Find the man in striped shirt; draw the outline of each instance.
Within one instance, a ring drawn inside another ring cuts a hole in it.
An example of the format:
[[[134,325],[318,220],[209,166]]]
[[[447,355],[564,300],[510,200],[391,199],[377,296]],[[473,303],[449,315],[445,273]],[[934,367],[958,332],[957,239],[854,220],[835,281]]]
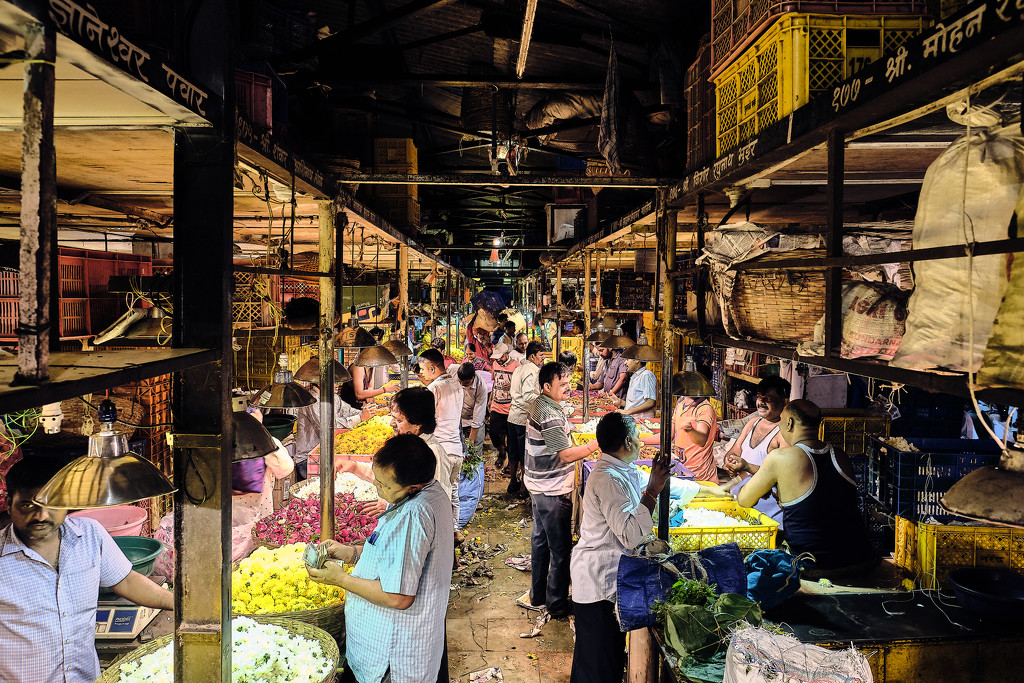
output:
[[[552,362],[540,368],[537,379],[541,393],[533,403],[527,419],[524,482],[531,497],[533,513],[533,529],[531,542],[532,578],[529,607],[545,606],[552,617],[566,616],[572,612],[568,596],[570,578],[569,565],[571,546],[571,493],[574,486],[575,462],[599,450],[596,441],[574,447],[569,436],[569,423],[559,403],[568,397],[571,372],[560,363]]]

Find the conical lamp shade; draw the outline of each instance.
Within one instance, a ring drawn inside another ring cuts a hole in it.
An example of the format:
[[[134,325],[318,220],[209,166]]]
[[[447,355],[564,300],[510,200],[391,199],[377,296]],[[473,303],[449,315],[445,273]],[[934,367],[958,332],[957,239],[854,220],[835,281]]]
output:
[[[264,408],[300,408],[317,402],[310,392],[295,382],[276,383],[263,388],[253,401],[255,405]]]
[[[631,338],[624,334],[620,327],[616,327],[616,329],[599,345],[605,348],[616,349],[626,349],[636,344]]]
[[[233,412],[234,438],[232,460],[237,461],[263,457],[278,449],[268,431],[256,418],[244,411]]]
[[[336,347],[345,348],[363,348],[375,346],[377,342],[370,333],[361,327],[344,327],[341,331],[335,338],[334,342]]]
[[[998,467],[986,466],[970,472],[955,483],[939,500],[941,507],[957,515],[1008,526],[1024,528],[1024,452],[1018,444],[1003,451]]]
[[[383,342],[382,346],[389,351],[396,357],[411,356],[413,351],[403,342],[396,339]]]
[[[60,470],[36,495],[35,502],[43,506],[58,509],[86,509],[130,503],[175,492],[172,483],[156,466],[138,454],[129,450],[125,434],[107,429],[90,437],[87,455],[73,461]]]
[[[696,371],[687,371],[675,373],[672,378],[672,395],[685,396],[696,398],[705,398],[717,396],[717,393],[709,381],[700,373]]]
[[[645,344],[636,344],[625,349],[622,354],[622,358],[627,359],[632,359],[644,362],[662,362],[662,356],[657,350],[650,346]]]
[[[388,349],[383,346],[373,346],[362,349],[357,356],[353,364],[357,366],[368,367],[374,367],[387,366],[397,364],[398,360]]]
[[[602,342],[610,336],[610,332],[599,325],[590,335],[586,337],[585,341],[589,343],[598,342]]]
[[[294,375],[294,379],[308,382],[319,383],[320,379],[320,369],[319,358],[314,357],[302,365]],[[334,383],[341,383],[351,380],[351,375],[345,367],[335,359],[333,362],[334,378]]]

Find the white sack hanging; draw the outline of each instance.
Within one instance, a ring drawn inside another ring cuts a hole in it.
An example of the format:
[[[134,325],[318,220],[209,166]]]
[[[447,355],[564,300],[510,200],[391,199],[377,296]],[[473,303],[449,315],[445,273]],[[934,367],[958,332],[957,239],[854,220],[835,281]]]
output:
[[[922,187],[913,232],[913,247],[919,249],[1002,239],[1007,236],[1007,229],[1024,177],[1024,142],[1018,125],[995,129],[976,129],[956,140],[929,166]],[[913,369],[943,368],[958,371],[977,370],[1007,283],[1005,255],[991,255],[915,262],[915,288],[910,301],[905,335],[892,362],[894,366]],[[972,297],[973,301],[973,339],[970,331]]]

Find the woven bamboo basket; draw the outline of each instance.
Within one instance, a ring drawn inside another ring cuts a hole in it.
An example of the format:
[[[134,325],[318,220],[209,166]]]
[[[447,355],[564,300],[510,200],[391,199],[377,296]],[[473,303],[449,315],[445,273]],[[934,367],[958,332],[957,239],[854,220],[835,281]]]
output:
[[[308,610],[276,613],[271,615],[251,615],[237,614],[233,616],[247,616],[259,621],[274,620],[278,619],[286,621],[292,621],[308,625],[325,632],[335,641],[335,652],[344,647],[345,639],[345,623],[344,616],[345,600],[322,608]]]
[[[260,623],[279,625],[294,634],[319,643],[325,658],[331,662],[330,673],[319,683],[333,683],[340,662],[341,654],[335,638],[323,629],[306,622],[278,615],[257,615],[248,617]],[[97,683],[116,683],[120,680],[122,666],[136,661],[147,655],[152,654],[171,642],[174,634],[168,634],[143,645],[116,661],[97,678]]]
[[[824,313],[825,303],[825,278],[823,270],[749,270],[737,272],[730,303],[737,330],[742,335],[770,340],[796,343],[812,339],[815,325]],[[774,260],[793,258],[793,252],[773,252],[757,259],[758,263],[767,264]],[[800,255],[811,259],[824,256],[824,249],[800,250]]]

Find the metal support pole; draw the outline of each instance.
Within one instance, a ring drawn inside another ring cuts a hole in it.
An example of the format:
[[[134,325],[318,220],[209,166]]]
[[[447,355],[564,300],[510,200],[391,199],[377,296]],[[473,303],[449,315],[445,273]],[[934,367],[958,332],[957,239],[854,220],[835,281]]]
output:
[[[562,307],[562,270],[560,266],[556,268],[556,332],[555,361],[561,353]]]
[[[666,206],[667,188],[657,190],[657,221],[658,241],[662,246],[661,252],[662,266],[661,278],[663,297],[663,304],[661,310],[662,344],[661,420],[660,447],[663,455],[673,456],[672,429],[672,372],[673,368],[675,335],[671,334],[671,322],[673,318],[674,294],[674,281],[671,274],[675,269],[676,253],[676,213],[667,211]],[[670,487],[666,486],[659,495],[658,516],[658,533],[660,539],[668,540],[669,522]]]
[[[24,71],[23,122],[21,169],[20,282],[18,345],[18,368],[14,383],[38,385],[49,381],[49,359],[51,340],[59,341],[58,279],[52,263],[56,255],[57,214],[56,203],[56,168],[53,121],[55,92],[55,30],[34,23],[26,27],[25,46],[27,56]]]
[[[399,248],[399,315],[396,319],[396,324],[400,326],[405,343],[412,347],[408,326],[409,288],[409,247],[402,244]],[[401,366],[402,370],[401,385],[403,389],[408,387],[409,363],[409,356],[403,356]]]
[[[844,132],[834,129],[829,131],[827,146],[828,181],[827,190],[826,239],[826,258],[842,256],[843,197],[845,142]],[[824,354],[826,358],[836,355],[842,338],[842,268],[831,265],[826,268],[825,277],[825,343]]]
[[[335,391],[333,366],[334,354],[334,278],[322,276],[319,280],[320,295],[319,337],[318,356],[320,371],[319,381],[320,451],[321,525],[321,540],[335,538],[334,489],[335,485],[334,468],[334,425]],[[321,273],[329,272],[334,259],[335,217],[335,203],[331,200],[318,200],[319,242],[319,269]]]
[[[703,269],[694,275],[694,281],[696,293],[697,319],[697,334],[700,339],[705,339],[706,329],[706,314],[705,310],[706,300],[706,290],[705,273]],[[697,227],[696,231],[698,256],[702,253],[704,246],[704,232],[707,226],[707,217],[705,209],[705,197],[703,193],[699,193],[697,199]]]
[[[589,351],[590,343],[585,340],[590,335],[591,321],[591,292],[590,288],[591,272],[591,253],[585,250],[583,255],[584,283],[584,299],[583,303],[584,311],[585,328],[582,332],[584,336],[582,359],[583,365],[583,393],[582,397],[583,419],[586,423],[590,418],[590,402],[589,398],[591,381],[589,367]]]
[[[232,536],[231,456],[233,448],[233,425],[230,392],[233,375],[230,296],[210,296],[233,291],[231,228],[233,209],[234,147],[232,130],[187,128],[174,131],[174,324],[172,329],[176,346],[219,348],[221,361],[191,368],[176,375],[172,395],[174,433],[220,435],[220,448],[174,448],[174,506],[175,594],[174,681],[198,682],[231,681],[231,624],[230,591]]]

